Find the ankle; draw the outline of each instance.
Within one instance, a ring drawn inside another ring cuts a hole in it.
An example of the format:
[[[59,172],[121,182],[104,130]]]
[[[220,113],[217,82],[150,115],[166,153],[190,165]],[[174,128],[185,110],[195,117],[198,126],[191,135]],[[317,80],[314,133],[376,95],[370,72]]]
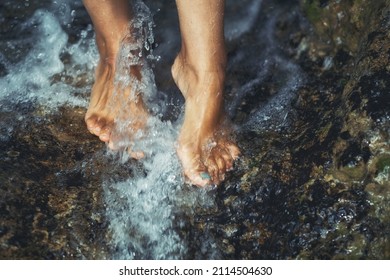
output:
[[[102,64],[113,65],[116,63],[116,59],[123,45],[134,44],[133,33],[129,26],[126,25],[119,29],[116,29],[119,31],[114,31],[107,36],[97,34],[96,40],[98,47],[100,57]]]
[[[206,85],[218,83],[218,87],[223,87],[224,82],[225,78],[225,61],[219,61],[215,60],[204,63],[201,61],[194,63],[190,60],[181,52],[177,56],[171,69],[172,76],[177,85],[182,92],[185,97],[186,97],[188,89],[197,85],[197,84]]]
[[[203,52],[191,53],[186,50],[186,48],[182,48],[177,56],[175,61],[178,60],[184,65],[190,66],[195,71],[198,73],[207,72],[223,72],[224,74],[226,68],[227,60],[226,52],[222,50],[215,52]]]

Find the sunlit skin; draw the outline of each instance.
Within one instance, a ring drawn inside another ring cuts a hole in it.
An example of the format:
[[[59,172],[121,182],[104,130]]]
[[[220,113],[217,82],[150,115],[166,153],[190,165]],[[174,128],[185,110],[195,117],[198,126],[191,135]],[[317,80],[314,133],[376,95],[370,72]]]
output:
[[[223,31],[224,5],[224,0],[176,0],[177,4],[182,42],[180,51],[176,58],[172,67],[172,75],[185,100],[185,108],[184,121],[177,142],[177,153],[182,165],[184,174],[190,183],[201,187],[211,184],[218,184],[225,179],[226,172],[232,169],[234,160],[239,156],[240,152],[236,144],[230,140],[229,132],[225,125],[225,116],[223,106],[223,94],[225,78],[226,54]],[[122,104],[111,104],[114,88],[115,63],[121,43],[128,29],[128,24],[132,17],[127,0],[109,0],[105,1],[83,0],[84,4],[90,15],[95,28],[97,41],[100,57],[90,103],[85,119],[89,131],[111,146],[115,147],[115,121],[118,117]],[[140,95],[126,105],[130,107],[128,117],[134,120],[128,130],[133,133],[145,126],[148,114]],[[141,80],[141,76],[136,68],[130,72]],[[126,97],[132,89],[127,89],[123,93]],[[140,158],[139,152],[133,153],[133,157]]]

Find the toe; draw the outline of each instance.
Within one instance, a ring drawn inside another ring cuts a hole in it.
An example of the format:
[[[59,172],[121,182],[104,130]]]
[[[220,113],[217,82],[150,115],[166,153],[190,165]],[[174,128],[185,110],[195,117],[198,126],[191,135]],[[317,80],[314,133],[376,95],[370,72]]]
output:
[[[185,177],[190,181],[188,182],[199,187],[204,187],[212,183],[212,178],[208,172],[205,166],[197,160],[192,160],[192,164],[184,163],[183,165],[184,173]]]
[[[112,139],[115,137],[110,137],[109,141],[107,142],[107,146],[110,150],[115,151],[122,151],[126,150],[129,154],[130,156],[131,154],[131,148],[129,146],[117,139]]]
[[[218,156],[216,157],[216,161],[218,168],[218,178],[220,182],[224,180],[225,176],[226,169],[226,165],[225,161],[222,156]]]
[[[107,142],[107,146],[110,150],[115,151],[119,150],[118,149],[118,148],[114,143],[114,142],[110,140],[111,141]]]
[[[185,176],[189,179],[190,183],[199,187],[204,187],[210,184],[211,182],[211,176],[205,171],[192,171],[190,172],[185,172]]]
[[[146,156],[145,155],[142,151],[128,151],[129,154],[131,158],[138,160],[142,159]]]
[[[213,183],[218,184],[219,184],[220,180],[219,179],[219,169],[216,161],[215,158],[210,156],[206,161],[206,165],[208,172],[210,175],[212,179]]]
[[[225,170],[227,171],[231,171],[233,168],[233,161],[234,161],[230,153],[230,152],[225,149],[224,148],[221,152],[220,156],[223,158],[225,165]]]
[[[99,139],[104,142],[109,142],[110,138],[111,131],[111,127],[110,126],[106,126],[102,128],[99,136]]]
[[[94,134],[94,130],[97,124],[97,118],[94,116],[90,116],[92,117],[85,118],[86,126],[87,124],[87,129],[93,134]]]
[[[233,160],[236,160],[241,154],[240,150],[239,149],[235,144],[228,144],[226,148],[229,152]]]
[[[198,150],[194,150],[192,146],[184,145],[179,145],[177,149],[177,153],[182,165],[184,174],[188,183],[195,185],[199,187],[204,187],[212,183],[211,178],[212,180],[211,174],[209,174],[207,168],[203,163],[200,158],[200,154]]]
[[[108,126],[107,125],[106,121],[104,119],[100,119],[98,120],[97,120],[96,124],[93,130],[95,135],[100,136],[100,135],[102,132],[104,127]]]

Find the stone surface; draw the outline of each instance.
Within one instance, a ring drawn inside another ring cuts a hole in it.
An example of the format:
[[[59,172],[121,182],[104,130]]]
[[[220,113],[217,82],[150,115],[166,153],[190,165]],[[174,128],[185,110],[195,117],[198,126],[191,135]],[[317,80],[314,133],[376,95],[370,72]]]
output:
[[[209,192],[215,199],[215,208],[203,208],[195,205],[183,224],[174,226],[189,246],[187,254],[178,258],[197,259],[390,259],[390,149],[389,145],[390,119],[389,110],[390,66],[390,4],[386,1],[354,1],[327,1],[305,0],[299,1],[264,1],[262,9],[250,31],[228,42],[230,65],[228,69],[227,101],[233,121],[239,128],[237,137],[244,154],[221,187]],[[34,102],[15,103],[5,102],[0,105],[0,259],[109,259],[113,249],[105,211],[102,178],[118,181],[129,176],[138,163],[122,164],[107,154],[105,146],[86,131],[83,121],[85,108],[63,106],[55,112],[47,113]],[[302,80],[297,83],[296,93],[288,102],[287,115],[253,123],[253,117],[274,98],[289,81],[291,70],[283,68],[286,61],[299,67]],[[12,25],[1,25],[2,44],[11,39],[11,32],[40,5],[30,1],[29,9],[24,9],[14,3],[1,4],[2,20]],[[252,86],[237,103],[236,88],[255,78],[258,65],[249,63],[251,57],[261,56],[259,49],[267,53],[271,62],[262,66],[270,68],[261,82]],[[156,81],[160,89],[167,92],[174,88],[172,81],[162,69],[167,69],[175,53],[156,64],[155,71],[164,73]],[[164,43],[164,25],[176,18],[158,2],[155,7],[162,9],[155,20],[161,19],[161,27],[157,26],[156,37]],[[68,29],[69,40],[76,40],[80,30],[86,27],[85,11],[79,5],[74,29]],[[261,27],[267,23],[274,31],[272,40],[262,35]],[[70,83],[89,84],[88,80],[82,77],[68,77]],[[177,40],[162,45],[177,49]],[[271,47],[264,45],[267,40],[272,41]],[[175,112],[166,118],[178,117]],[[171,2],[167,8],[175,9]]]

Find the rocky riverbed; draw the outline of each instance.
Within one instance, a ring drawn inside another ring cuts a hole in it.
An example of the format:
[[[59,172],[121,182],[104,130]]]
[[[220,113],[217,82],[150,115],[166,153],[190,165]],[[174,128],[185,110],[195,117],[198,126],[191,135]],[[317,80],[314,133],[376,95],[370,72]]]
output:
[[[179,47],[177,17],[174,1],[147,1],[154,20],[154,55],[153,66],[160,106],[155,123],[158,132],[151,137],[149,159],[138,162],[108,151],[104,144],[88,133],[83,120],[93,79],[93,70],[97,59],[89,17],[79,1],[27,1],[17,0],[0,4],[0,205],[0,259],[112,259],[123,258],[146,259],[390,259],[390,145],[389,141],[390,125],[390,1],[340,1],[332,0],[272,1],[264,0],[226,1],[226,34],[229,57],[226,90],[226,106],[237,132],[237,139],[243,154],[226,181],[217,188],[200,189],[184,184],[174,152],[174,139],[180,125],[182,99],[168,72]]]

